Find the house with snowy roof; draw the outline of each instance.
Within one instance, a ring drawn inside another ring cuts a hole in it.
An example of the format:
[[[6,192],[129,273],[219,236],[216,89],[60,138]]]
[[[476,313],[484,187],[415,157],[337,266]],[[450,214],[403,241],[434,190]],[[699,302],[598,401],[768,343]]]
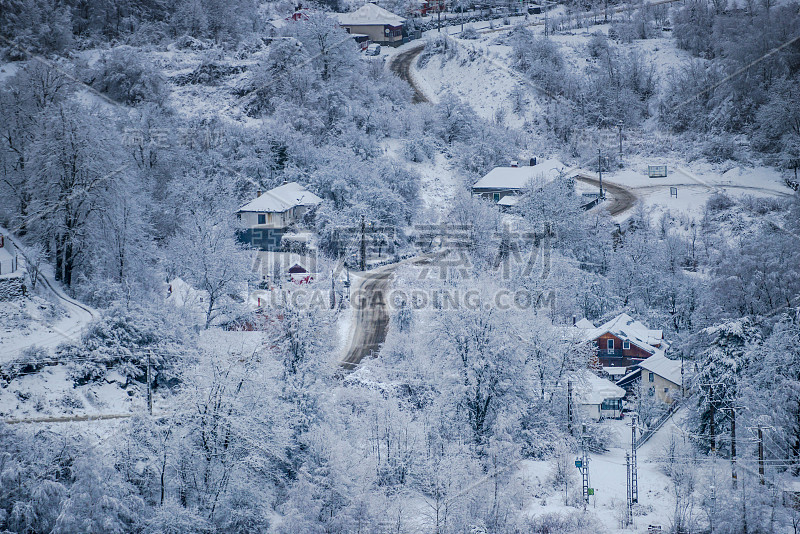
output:
[[[372,42],[382,44],[397,46],[403,43],[403,26],[405,19],[373,3],[367,3],[355,11],[347,13],[339,13],[335,15],[341,27],[351,34],[367,35]]]
[[[576,402],[586,416],[596,421],[606,418],[620,418],[622,414],[622,401],[626,393],[624,389],[605,379],[600,377],[589,371],[584,371],[573,378],[574,389]]]
[[[568,176],[572,173],[563,163],[555,159],[546,159],[529,166],[521,166],[516,162],[511,162],[510,166],[496,167],[476,182],[472,187],[472,194],[492,201],[503,207],[509,207],[516,204],[517,196],[523,194],[532,182],[539,180],[545,183],[550,182],[561,176]]]
[[[664,403],[671,404],[682,397],[684,384],[689,375],[691,368],[683,365],[683,361],[669,359],[661,350],[652,356],[639,363],[637,367],[618,381],[617,386],[632,390],[634,385],[640,382],[643,390],[647,392],[647,395],[656,397]]]
[[[626,314],[622,313],[599,327],[593,328],[586,328],[587,324],[583,323],[581,329],[586,340],[594,341],[597,347],[599,363],[605,368],[628,368],[639,364],[643,361],[658,353],[663,353],[667,346],[663,336],[663,331],[650,328]]]
[[[242,227],[239,233],[239,240],[258,249],[268,251],[276,251],[281,249],[281,241],[286,230],[291,226],[295,224],[322,202],[322,199],[296,182],[289,182],[264,193],[258,190],[256,198],[242,206],[236,213]]]

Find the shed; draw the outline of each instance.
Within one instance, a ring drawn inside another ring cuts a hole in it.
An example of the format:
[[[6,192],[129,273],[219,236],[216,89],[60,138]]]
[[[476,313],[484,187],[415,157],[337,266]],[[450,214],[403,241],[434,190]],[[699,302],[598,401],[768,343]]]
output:
[[[618,418],[622,416],[622,400],[626,393],[624,389],[605,379],[599,377],[588,371],[577,377],[575,389],[577,402],[587,416],[596,421],[606,418]]]

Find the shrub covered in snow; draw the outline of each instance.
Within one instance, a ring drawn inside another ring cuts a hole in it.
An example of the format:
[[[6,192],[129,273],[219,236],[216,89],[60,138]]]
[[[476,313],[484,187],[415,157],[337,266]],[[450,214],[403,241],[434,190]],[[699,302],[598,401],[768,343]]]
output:
[[[480,38],[480,34],[476,28],[471,25],[467,25],[464,29],[458,36],[462,39],[467,39],[471,40]]]
[[[135,105],[146,102],[163,103],[168,93],[165,79],[152,63],[138,50],[128,46],[119,46],[104,54],[92,68],[86,73],[86,77],[93,87],[106,94],[112,99],[123,103]]]
[[[450,38],[442,34],[438,34],[434,37],[428,38],[425,44],[425,47],[418,57],[418,66],[423,69],[434,56],[441,56],[443,62],[458,56],[458,46],[451,41]]]

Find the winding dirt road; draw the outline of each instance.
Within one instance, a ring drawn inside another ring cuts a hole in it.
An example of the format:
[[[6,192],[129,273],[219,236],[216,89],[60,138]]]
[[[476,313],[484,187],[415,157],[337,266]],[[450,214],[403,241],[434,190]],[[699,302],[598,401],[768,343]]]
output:
[[[429,102],[429,100],[415,83],[410,73],[411,66],[426,45],[422,41],[420,44],[396,55],[391,58],[389,66],[390,70],[403,80],[407,82],[414,92],[412,103],[420,103]]]
[[[637,199],[636,195],[631,189],[608,181],[603,181],[603,188],[610,194],[608,200],[602,205],[606,207],[610,215],[615,216],[620,214],[632,208]],[[575,177],[579,181],[599,187],[599,180],[582,174]]]

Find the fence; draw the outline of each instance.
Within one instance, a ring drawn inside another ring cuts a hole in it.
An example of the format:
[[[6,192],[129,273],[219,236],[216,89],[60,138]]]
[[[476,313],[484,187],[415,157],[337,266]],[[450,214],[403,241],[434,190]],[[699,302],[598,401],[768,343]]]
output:
[[[685,404],[686,400],[680,402],[676,401],[671,404],[667,412],[658,419],[655,424],[651,425],[639,438],[636,442],[636,448],[637,450],[649,440],[664,424],[668,420],[669,420],[676,411]]]

